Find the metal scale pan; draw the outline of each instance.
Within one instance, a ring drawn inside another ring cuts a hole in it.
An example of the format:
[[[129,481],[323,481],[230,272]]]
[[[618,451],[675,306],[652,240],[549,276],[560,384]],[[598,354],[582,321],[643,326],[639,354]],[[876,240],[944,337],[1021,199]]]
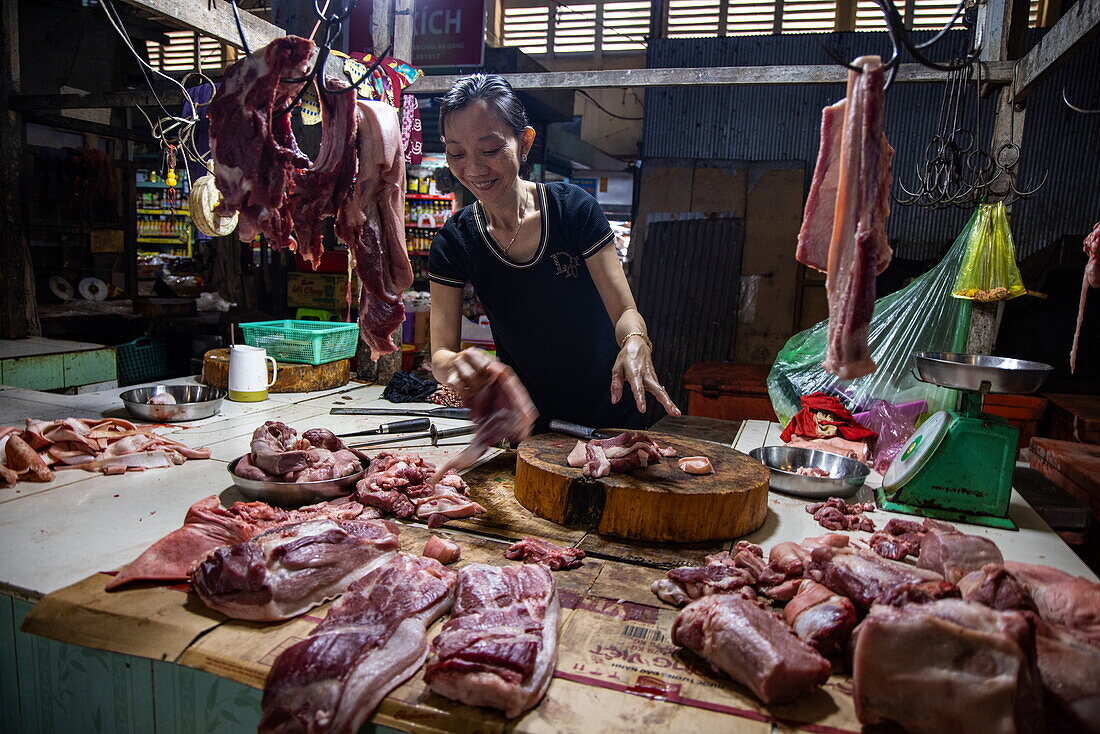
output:
[[[1052,369],[1050,365],[1030,361],[984,355],[950,353],[946,352],[917,352],[913,354],[918,378],[922,381],[953,389],[1000,394],[1026,394],[1035,392],[1039,389]],[[989,387],[982,390],[987,382]]]

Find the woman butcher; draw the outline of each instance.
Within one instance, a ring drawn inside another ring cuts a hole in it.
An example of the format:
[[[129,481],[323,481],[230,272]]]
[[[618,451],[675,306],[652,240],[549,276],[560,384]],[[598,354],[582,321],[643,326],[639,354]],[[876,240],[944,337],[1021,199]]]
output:
[[[646,324],[637,308],[613,245],[613,234],[595,199],[577,186],[564,183],[537,184],[520,178],[536,135],[512,87],[501,76],[476,74],[460,79],[440,101],[439,126],[450,171],[478,200],[454,214],[436,235],[429,254],[432,364],[434,375],[461,395],[472,395],[488,382],[493,358],[481,349],[460,349],[462,286],[471,282],[488,315],[499,359],[515,371],[540,414],[536,429],[545,429],[550,419],[562,419],[592,427],[645,428],[646,393],[652,393],[670,415],[681,415],[655,375]],[[634,399],[620,400],[628,383]]]

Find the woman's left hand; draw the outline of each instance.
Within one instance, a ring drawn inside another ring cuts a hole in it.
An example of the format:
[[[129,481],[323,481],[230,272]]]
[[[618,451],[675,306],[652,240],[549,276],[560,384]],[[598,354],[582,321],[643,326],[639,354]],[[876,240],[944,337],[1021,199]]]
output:
[[[611,398],[613,403],[618,403],[622,396],[624,383],[629,383],[639,412],[646,412],[646,392],[652,393],[671,416],[678,417],[682,414],[680,410],[673,402],[657,378],[653,365],[650,346],[641,338],[627,338],[613,366],[611,384]]]

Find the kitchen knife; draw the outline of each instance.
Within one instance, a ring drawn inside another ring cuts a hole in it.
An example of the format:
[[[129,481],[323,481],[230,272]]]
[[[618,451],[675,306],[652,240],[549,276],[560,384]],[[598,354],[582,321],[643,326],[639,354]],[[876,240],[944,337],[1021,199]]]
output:
[[[552,419],[549,424],[549,430],[578,438],[583,440],[602,439],[612,437],[608,432],[599,430],[562,420],[556,419]]]
[[[427,438],[433,446],[438,445],[439,440],[446,438],[474,434],[478,426],[472,425],[446,429],[439,429],[433,424],[429,431],[421,433],[396,435],[347,445],[351,448],[362,448],[409,441]]]
[[[330,410],[330,415],[366,415],[389,416],[424,416],[436,418],[469,419],[469,410],[464,408],[443,407],[432,409],[401,409],[346,407],[335,407]]]
[[[432,424],[430,418],[417,418],[413,419],[392,422],[380,425],[377,428],[366,430],[336,435],[340,438],[385,434],[403,434],[430,430]]]

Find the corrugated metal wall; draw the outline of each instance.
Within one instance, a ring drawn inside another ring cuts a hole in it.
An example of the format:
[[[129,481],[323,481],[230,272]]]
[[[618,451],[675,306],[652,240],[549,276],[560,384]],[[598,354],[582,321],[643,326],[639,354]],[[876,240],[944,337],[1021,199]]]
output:
[[[821,108],[844,95],[840,84],[760,87],[689,87],[657,88],[647,90],[644,135],[644,158],[691,158],[759,161],[801,160],[811,171],[817,154]],[[1100,216],[1100,116],[1074,114],[1060,100],[1064,85],[1077,105],[1100,107],[1100,39],[1049,78],[1028,100],[1020,183],[1026,186],[1050,170],[1049,182],[1034,198],[1015,205],[1012,224],[1019,255],[1024,257],[1067,234],[1084,234]],[[836,34],[657,40],[650,43],[648,65],[657,68],[825,63],[828,58],[818,43],[822,38],[847,58],[890,51],[886,33],[840,33]],[[895,174],[913,186],[913,169],[932,135],[944,88],[935,84],[897,84],[887,93],[887,135],[896,150]],[[898,257],[920,259],[937,256],[954,240],[969,214],[956,209],[931,211],[895,205],[887,225],[891,239],[897,241]],[[968,33],[955,31],[937,45],[933,58],[942,59],[962,54],[968,43]],[[985,103],[984,116],[991,120],[994,96]],[[1043,31],[1031,31],[1036,41]]]

